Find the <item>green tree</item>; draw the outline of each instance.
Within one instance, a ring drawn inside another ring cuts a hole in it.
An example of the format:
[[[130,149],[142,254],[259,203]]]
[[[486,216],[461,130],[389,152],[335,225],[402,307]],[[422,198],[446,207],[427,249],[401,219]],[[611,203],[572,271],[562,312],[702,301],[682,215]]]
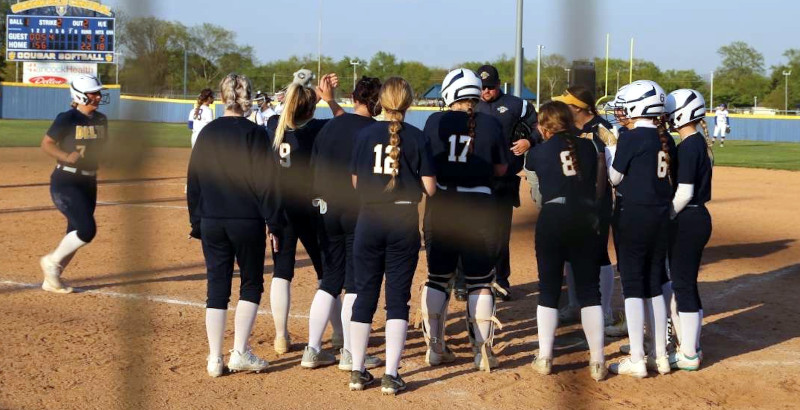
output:
[[[769,81],[764,75],[764,58],[762,54],[744,42],[738,41],[719,48],[718,53],[722,58],[722,65],[717,71],[715,77],[715,99],[720,102],[743,106],[752,106],[754,95],[762,99],[769,91]]]
[[[800,102],[800,81],[796,80],[800,75],[800,49],[788,49],[782,55],[787,58],[787,63],[771,67],[770,84],[771,91],[764,100],[764,105],[770,107],[783,110],[785,102],[787,81],[788,79],[788,110],[796,110]],[[787,79],[783,74],[786,70],[791,73]]]

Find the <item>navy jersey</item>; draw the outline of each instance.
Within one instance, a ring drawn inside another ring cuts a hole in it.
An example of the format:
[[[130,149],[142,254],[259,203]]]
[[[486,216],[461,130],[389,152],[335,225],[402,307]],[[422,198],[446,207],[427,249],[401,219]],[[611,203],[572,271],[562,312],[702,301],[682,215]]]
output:
[[[350,165],[356,137],[360,130],[374,123],[374,118],[348,113],[332,119],[323,127],[317,136],[312,152],[312,164],[314,175],[314,196],[322,198],[331,204],[348,206],[355,195],[351,180]]]
[[[492,116],[499,120],[502,126],[504,139],[506,143],[506,150],[509,150],[513,144],[513,130],[518,121],[523,121],[532,128],[532,135],[528,138],[532,146],[536,144],[538,138],[540,138],[536,129],[536,125],[538,118],[535,110],[530,103],[515,96],[501,93],[499,97],[492,102],[480,101],[475,108],[476,112],[484,113]],[[525,161],[524,156],[516,156],[511,153],[509,157],[509,165],[506,176],[511,176],[515,175],[521,171]]]
[[[317,136],[328,120],[313,119],[298,129],[285,131],[282,142],[274,152],[279,165],[278,177],[281,196],[287,203],[304,204],[311,206],[311,200],[313,196],[313,175],[310,163],[312,151]],[[273,115],[268,122],[267,131],[270,145],[272,146],[274,141],[279,118]]]
[[[670,178],[674,173],[674,165],[676,158],[674,147],[674,140],[667,138],[671,142],[669,152],[669,158],[663,153],[658,129],[648,127],[637,127],[625,133],[623,138],[619,138],[613,168],[625,176],[618,187],[618,192],[624,199],[626,203],[642,205],[668,205],[672,199],[673,191]]]
[[[434,177],[435,173],[430,145],[421,130],[403,121],[400,136],[399,170],[393,191],[385,192],[385,188],[391,178],[393,161],[389,156],[391,149],[388,130],[390,122],[381,121],[365,128],[357,135],[350,168],[352,175],[358,176],[357,191],[362,203],[390,203],[398,201],[420,202],[423,191],[421,177],[426,176]]]
[[[504,141],[502,127],[498,120],[488,115],[480,113],[474,113],[475,127],[475,139],[469,138],[469,114],[461,111],[434,112],[427,121],[424,130],[425,138],[430,141],[436,171],[437,181],[441,186],[484,187],[491,186],[495,164],[507,164],[509,152]],[[469,151],[472,144],[472,152]]]
[[[677,147],[677,180],[678,184],[694,184],[694,193],[689,205],[702,205],[711,200],[711,189],[712,167],[711,161],[708,154],[706,141],[702,134],[696,133],[684,139]]]
[[[81,155],[76,164],[69,164],[59,161],[59,164],[93,172],[98,169],[98,159],[103,144],[107,137],[107,119],[105,115],[96,111],[90,116],[84,114],[76,108],[74,108],[58,115],[47,132],[48,136],[55,140],[62,151],[69,153],[77,151]]]
[[[597,152],[591,141],[574,136],[567,133],[558,133],[545,142],[534,147],[531,152],[532,160],[532,167],[538,178],[543,203],[559,197],[565,197],[569,203],[591,206],[595,204],[597,171]],[[574,142],[576,158],[571,155],[567,142],[568,137]]]

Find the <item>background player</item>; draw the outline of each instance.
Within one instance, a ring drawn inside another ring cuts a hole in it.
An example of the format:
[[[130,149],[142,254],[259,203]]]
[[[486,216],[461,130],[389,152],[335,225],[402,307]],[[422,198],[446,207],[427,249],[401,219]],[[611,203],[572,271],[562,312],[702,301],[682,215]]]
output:
[[[264,93],[258,91],[255,98],[254,102],[257,104],[258,110],[256,110],[256,123],[261,126],[267,126],[268,120],[273,116],[277,114],[271,105],[271,99]]]
[[[397,371],[406,340],[412,280],[417,265],[420,243],[418,205],[423,193],[432,196],[436,190],[433,163],[429,144],[420,130],[404,122],[405,112],[413,102],[413,90],[406,80],[392,76],[383,85],[379,96],[385,120],[366,127],[357,136],[351,166],[352,180],[361,202],[354,242],[355,287],[358,295],[354,303],[350,331],[352,354],[352,369],[349,385],[350,390],[361,390],[374,380],[364,365],[372,320],[377,307],[382,282],[385,274],[386,334],[386,366],[381,389],[384,394],[395,394],[407,387]]]
[[[460,68],[449,72],[442,84],[442,98],[451,111],[434,113],[427,121],[424,132],[431,145],[436,170],[438,194],[426,202],[425,228],[429,275],[422,293],[421,309],[424,321],[424,332],[427,345],[426,362],[431,365],[452,362],[455,358],[444,342],[449,283],[454,280],[458,263],[462,262],[468,296],[467,325],[475,356],[474,365],[476,369],[488,371],[499,364],[491,351],[495,323],[499,323],[495,316],[495,303],[491,285],[494,281],[493,268],[496,262],[497,248],[495,229],[495,199],[492,195],[492,178],[506,174],[508,151],[503,137],[501,124],[494,117],[473,111],[481,96],[481,81],[471,70]]]
[[[720,138],[720,147],[724,147],[724,145],[726,134],[730,132],[730,124],[729,113],[727,109],[727,104],[722,103],[716,111],[715,114],[715,124],[713,136],[712,143],[716,143],[716,137],[719,136]]]
[[[56,168],[51,175],[50,186],[51,197],[56,207],[67,219],[67,232],[55,250],[39,259],[44,278],[42,290],[58,293],[71,293],[74,289],[63,284],[60,280],[61,274],[79,249],[92,241],[96,234],[96,223],[94,217],[97,195],[97,173],[99,156],[107,136],[107,119],[105,115],[97,111],[99,105],[108,103],[107,95],[101,92],[105,89],[97,78],[91,75],[80,75],[70,83],[70,94],[72,98],[72,109],[59,114],[48,130],[41,143],[41,149],[47,154],[57,160]]]
[[[214,102],[213,90],[207,88],[202,90],[198,97],[195,107],[190,111],[189,115],[188,124],[189,128],[192,132],[191,141],[191,146],[194,147],[198,136],[203,127],[209,123],[214,119],[214,114],[209,105]]]

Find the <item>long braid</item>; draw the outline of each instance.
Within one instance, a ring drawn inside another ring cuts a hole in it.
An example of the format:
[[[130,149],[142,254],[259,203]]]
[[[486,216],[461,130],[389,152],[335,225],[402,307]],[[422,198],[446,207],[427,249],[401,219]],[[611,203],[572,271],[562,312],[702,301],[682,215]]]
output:
[[[712,148],[713,148],[713,140],[710,139],[710,135],[708,131],[708,127],[705,119],[700,119],[700,123],[703,130],[703,135],[705,139],[707,147],[707,152],[712,165],[713,167],[714,160],[714,156]]]
[[[667,130],[663,118],[659,118],[655,120],[658,131],[659,139],[661,143],[661,149],[665,154],[665,158],[667,165],[667,169],[671,168],[670,167],[671,160],[669,152],[668,138],[672,138],[672,137]]]
[[[579,181],[582,180],[582,175],[580,166],[576,150],[575,137],[571,135],[567,135],[569,136],[565,136],[565,140],[573,166],[573,168]]]
[[[470,137],[470,141],[468,143],[468,153],[473,153],[475,142],[476,135],[475,130],[476,126],[475,113],[472,105],[470,105],[467,111],[468,117],[469,117],[468,122],[468,136]]]
[[[390,123],[388,128],[389,132],[389,143],[391,147],[389,154],[389,156],[392,160],[392,167],[391,178],[385,189],[386,193],[392,191],[396,185],[396,178],[399,172],[400,162],[400,149],[401,139],[399,134],[402,129],[402,124],[403,114],[392,110],[387,110],[387,113],[390,118]]]

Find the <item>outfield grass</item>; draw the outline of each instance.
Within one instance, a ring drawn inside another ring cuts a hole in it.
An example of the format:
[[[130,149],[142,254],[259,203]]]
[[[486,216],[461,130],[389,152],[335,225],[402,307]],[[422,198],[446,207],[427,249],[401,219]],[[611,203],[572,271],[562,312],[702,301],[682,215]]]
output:
[[[794,170],[800,170],[800,143],[778,143],[751,141],[736,141],[729,140],[723,149],[715,145],[715,164],[721,166]],[[147,123],[124,121],[112,121],[110,125],[110,131],[124,129],[131,135],[140,135],[148,140],[153,146],[162,147],[190,147],[190,133],[185,124]],[[50,124],[48,120],[0,120],[0,147],[25,147],[38,146],[43,136]]]

